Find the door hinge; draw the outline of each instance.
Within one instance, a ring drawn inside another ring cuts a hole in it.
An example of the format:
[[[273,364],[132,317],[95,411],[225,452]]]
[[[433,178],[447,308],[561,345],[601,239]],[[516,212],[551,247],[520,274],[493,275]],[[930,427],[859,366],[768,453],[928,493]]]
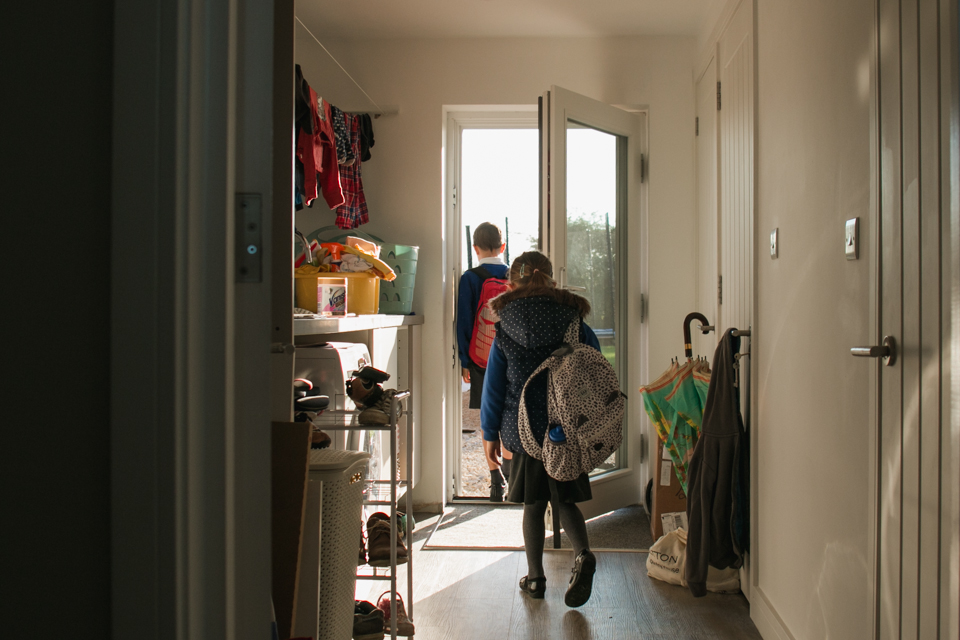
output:
[[[646,158],[642,153],[640,156],[640,181],[642,184],[645,180],[646,170]]]
[[[695,135],[699,137],[699,117],[695,117]]]
[[[452,190],[452,203],[455,208],[457,205],[457,188],[455,185]]]
[[[640,324],[644,323],[646,316],[646,302],[645,295],[641,293],[640,296]]]
[[[719,80],[717,83],[717,111],[721,110],[721,83]]]
[[[723,300],[722,295],[723,292],[722,287],[722,275],[721,275],[719,276],[718,277],[718,304],[722,305]]]

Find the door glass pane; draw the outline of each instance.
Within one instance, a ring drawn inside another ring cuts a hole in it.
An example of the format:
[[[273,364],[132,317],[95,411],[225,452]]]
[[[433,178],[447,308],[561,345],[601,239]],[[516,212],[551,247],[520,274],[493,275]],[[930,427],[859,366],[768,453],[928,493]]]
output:
[[[598,337],[602,352],[620,375],[622,367],[618,367],[619,354],[618,325],[618,270],[617,205],[618,199],[617,136],[569,121],[566,136],[567,189],[565,279],[565,285],[589,300],[592,309],[587,321]],[[598,473],[619,468],[619,454],[617,451],[593,473]]]

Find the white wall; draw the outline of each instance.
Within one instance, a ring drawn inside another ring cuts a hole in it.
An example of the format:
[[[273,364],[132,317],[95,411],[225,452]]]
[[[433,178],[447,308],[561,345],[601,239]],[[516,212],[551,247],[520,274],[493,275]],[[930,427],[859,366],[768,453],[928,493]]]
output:
[[[415,494],[418,503],[437,505],[443,500],[441,474],[443,385],[440,377],[451,362],[452,347],[444,344],[443,309],[453,301],[444,299],[443,248],[442,105],[533,104],[552,83],[611,104],[649,106],[649,262],[651,266],[649,298],[650,371],[659,374],[673,356],[682,354],[681,320],[693,305],[694,266],[688,257],[694,232],[693,82],[690,74],[696,47],[694,38],[529,39],[452,39],[331,41],[323,43],[382,107],[399,106],[400,114],[374,120],[376,143],[371,161],[363,167],[364,184],[370,211],[369,232],[393,242],[421,246],[414,311],[425,316],[423,348],[423,476]],[[297,58],[310,85],[330,102],[347,110],[371,109],[369,102],[303,29],[297,25]],[[305,233],[334,221],[334,214],[309,211],[297,215],[297,226]],[[510,149],[504,149],[503,161],[510,162]]]
[[[871,155],[873,142],[874,14],[871,0],[757,0],[758,121],[757,194],[757,318],[753,351],[758,406],[753,443],[758,449],[758,538],[754,544],[762,603],[777,613],[787,631],[797,640],[871,638],[872,605],[874,429],[873,360],[853,359],[849,347],[869,343],[874,337],[873,323],[875,251],[869,239],[875,231],[875,186]],[[844,221],[861,217],[861,260],[845,261],[843,246]],[[769,259],[768,235],[779,227],[779,260]]]

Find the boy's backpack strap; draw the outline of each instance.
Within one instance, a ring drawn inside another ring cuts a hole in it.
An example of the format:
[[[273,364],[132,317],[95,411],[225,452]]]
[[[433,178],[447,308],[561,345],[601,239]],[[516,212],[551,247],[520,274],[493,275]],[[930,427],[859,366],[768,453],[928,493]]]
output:
[[[579,317],[571,322],[566,331],[564,339],[564,342],[568,344],[575,345],[580,343],[579,334],[580,336],[581,322]]]
[[[469,270],[481,278],[482,281],[484,281],[493,277],[495,277],[490,272],[481,265],[480,265]]]

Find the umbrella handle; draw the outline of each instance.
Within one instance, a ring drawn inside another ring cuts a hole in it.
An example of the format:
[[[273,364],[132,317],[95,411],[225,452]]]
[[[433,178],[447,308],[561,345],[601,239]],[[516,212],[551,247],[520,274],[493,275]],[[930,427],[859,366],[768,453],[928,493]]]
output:
[[[698,312],[690,312],[685,318],[683,324],[683,333],[685,349],[685,354],[688,359],[692,358],[692,342],[690,324],[695,319],[700,321],[703,326],[709,325],[709,322],[705,316]]]

